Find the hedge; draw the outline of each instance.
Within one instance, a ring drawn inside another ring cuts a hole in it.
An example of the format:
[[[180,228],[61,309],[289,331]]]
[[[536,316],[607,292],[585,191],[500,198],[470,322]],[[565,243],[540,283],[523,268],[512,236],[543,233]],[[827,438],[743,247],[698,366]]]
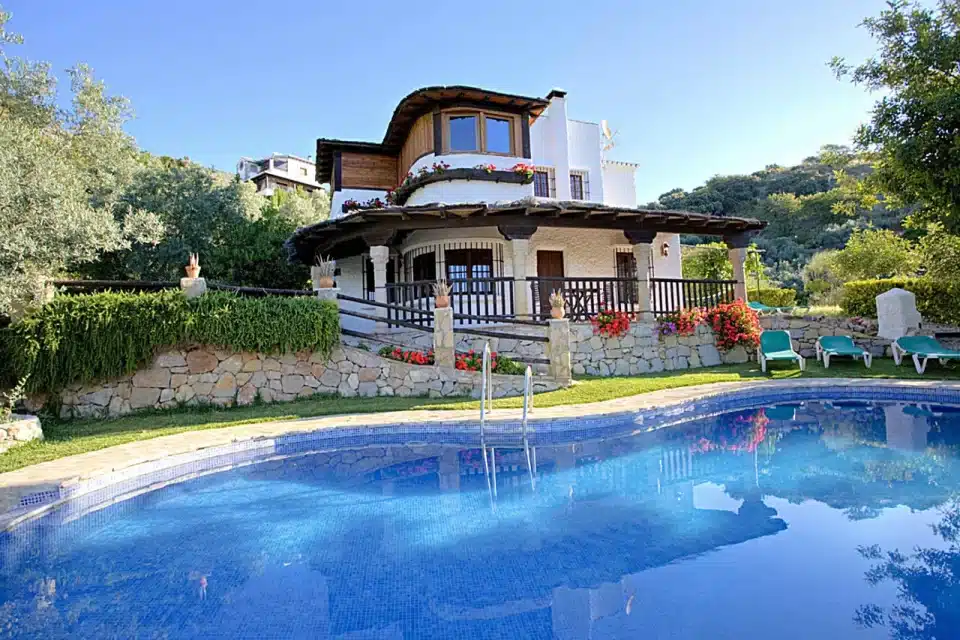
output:
[[[29,374],[27,389],[31,391],[56,391],[69,384],[91,382],[129,374],[148,362],[158,350],[185,344],[198,344],[239,351],[290,352],[308,349],[327,353],[339,340],[339,319],[336,305],[309,297],[271,297],[247,298],[228,293],[210,293],[188,301],[179,290],[157,293],[100,293],[89,295],[58,297],[34,313],[0,332],[0,354],[6,366],[0,373],[7,385]]]
[[[946,281],[927,278],[898,278],[895,279],[854,281],[844,284],[840,305],[844,312],[852,316],[876,317],[876,297],[895,287],[915,293],[918,310],[925,320],[937,323],[956,324],[960,321],[960,281]]]
[[[789,307],[794,305],[797,293],[794,289],[788,288],[762,288],[759,290],[747,288],[748,301],[758,301],[763,304],[774,307]]]

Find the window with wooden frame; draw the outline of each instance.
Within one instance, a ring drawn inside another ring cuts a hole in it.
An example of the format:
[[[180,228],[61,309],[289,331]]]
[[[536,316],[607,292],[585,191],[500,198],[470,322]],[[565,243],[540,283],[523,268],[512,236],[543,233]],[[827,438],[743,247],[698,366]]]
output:
[[[519,144],[517,138],[519,131],[518,117],[513,115],[479,111],[461,110],[443,112],[443,153],[472,153],[511,156],[518,156]]]
[[[570,187],[571,199],[576,200],[589,200],[589,185],[588,174],[586,171],[570,170]]]
[[[555,176],[553,168],[544,167],[536,167],[534,173],[534,178],[533,180],[535,197],[556,198]]]

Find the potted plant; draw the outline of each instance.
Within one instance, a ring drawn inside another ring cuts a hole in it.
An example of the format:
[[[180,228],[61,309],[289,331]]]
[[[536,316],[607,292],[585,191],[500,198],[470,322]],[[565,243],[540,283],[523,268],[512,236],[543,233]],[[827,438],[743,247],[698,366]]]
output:
[[[451,288],[445,279],[440,279],[432,285],[433,293],[435,300],[435,308],[448,308],[450,305],[450,296]]]
[[[562,294],[559,290],[554,290],[550,295],[549,300],[551,307],[551,317],[555,319],[561,319],[565,317],[565,300]]]
[[[188,260],[188,263],[185,269],[186,274],[188,278],[195,279],[199,276],[200,270],[198,259],[198,254],[194,253],[190,253]]]
[[[335,262],[327,257],[317,256],[316,263],[311,269],[311,277],[317,288],[326,289],[334,287]]]

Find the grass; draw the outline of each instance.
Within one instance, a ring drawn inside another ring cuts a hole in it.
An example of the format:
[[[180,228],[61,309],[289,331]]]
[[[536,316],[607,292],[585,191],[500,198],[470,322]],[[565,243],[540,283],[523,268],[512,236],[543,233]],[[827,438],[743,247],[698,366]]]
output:
[[[371,413],[406,410],[442,410],[479,409],[479,401],[457,398],[440,399],[387,397],[369,398],[345,398],[326,396],[279,404],[266,404],[232,408],[194,407],[140,413],[110,420],[59,421],[51,417],[42,419],[45,439],[18,446],[0,455],[0,472],[6,472],[37,463],[126,443],[189,431],[218,428],[245,424],[342,414]],[[807,371],[801,374],[795,365],[773,364],[767,374],[761,373],[757,364],[732,365],[687,371],[664,372],[633,377],[583,378],[569,388],[536,395],[536,407],[546,407],[590,403],[687,386],[764,378],[773,379],[841,377],[920,379],[911,365],[896,367],[889,358],[875,359],[871,370],[851,361],[835,360],[829,370],[809,358]],[[931,364],[924,378],[932,378],[960,380],[960,368],[950,369]],[[521,398],[495,399],[494,406],[500,408],[520,408]]]

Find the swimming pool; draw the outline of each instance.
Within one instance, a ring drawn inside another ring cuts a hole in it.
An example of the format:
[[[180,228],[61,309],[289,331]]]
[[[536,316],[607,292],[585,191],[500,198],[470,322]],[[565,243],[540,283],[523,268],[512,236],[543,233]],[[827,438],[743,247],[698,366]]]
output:
[[[539,434],[526,444],[503,435],[483,450],[472,436],[423,436],[416,446],[358,437],[323,445],[293,444],[278,458],[186,481],[88,512],[63,508],[0,537],[0,637],[345,638],[893,638],[898,627],[918,631],[909,637],[959,638],[958,589],[948,571],[959,563],[960,507],[953,496],[960,485],[960,409],[944,405],[807,400],[730,411],[657,429],[637,429],[635,424],[608,425],[575,433]]]

